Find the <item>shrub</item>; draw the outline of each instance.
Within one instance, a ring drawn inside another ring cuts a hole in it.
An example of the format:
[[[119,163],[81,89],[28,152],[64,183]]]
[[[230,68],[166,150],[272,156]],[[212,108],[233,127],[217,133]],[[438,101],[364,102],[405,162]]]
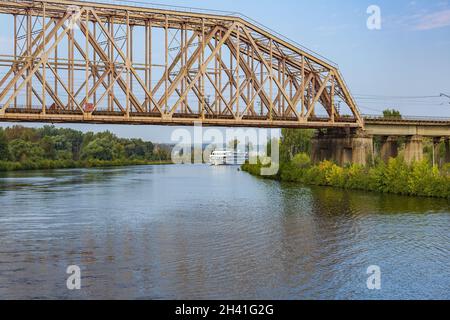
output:
[[[300,153],[293,157],[292,164],[295,166],[301,169],[308,168],[311,166],[311,160],[309,156],[305,153]]]
[[[404,163],[403,159],[391,159],[388,164],[380,161],[374,167],[368,168],[358,165],[351,165],[344,168],[338,166],[328,161],[321,162],[320,164],[307,167],[304,155],[298,155],[291,161],[281,165],[279,175],[271,178],[276,178],[283,181],[296,182],[309,185],[330,186],[341,188],[407,195],[450,198],[450,176],[448,172],[449,167],[445,168],[441,173],[437,167],[432,167],[428,161],[417,162],[410,166]],[[260,175],[261,164],[255,165],[245,164],[242,169],[256,176]]]

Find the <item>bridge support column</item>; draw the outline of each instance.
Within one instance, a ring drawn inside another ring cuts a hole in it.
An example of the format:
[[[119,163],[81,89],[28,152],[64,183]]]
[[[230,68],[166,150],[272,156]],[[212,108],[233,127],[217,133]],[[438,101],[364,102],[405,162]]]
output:
[[[388,136],[382,138],[380,154],[382,160],[387,163],[391,158],[396,158],[398,155],[398,137]]]
[[[418,136],[416,135],[417,136],[412,136],[407,138],[405,150],[405,162],[409,164],[412,164],[413,162],[422,161],[423,159],[423,140],[422,136]]]
[[[450,163],[450,139],[448,138],[446,138],[445,141],[445,163]]]
[[[372,163],[369,162],[373,161],[374,144],[373,143],[373,136],[368,135],[362,131],[358,131],[352,138],[352,164],[368,165]]]
[[[318,131],[311,141],[312,146],[311,147],[311,158],[312,162],[316,164],[322,161],[327,159],[331,159],[331,144],[330,140],[326,138],[324,134],[320,131]]]
[[[440,145],[442,138],[440,137],[437,137],[433,138],[433,157],[432,162],[433,160],[433,166],[440,166],[441,164],[440,149]]]
[[[368,164],[368,161],[373,158],[373,137],[367,135],[361,131],[352,131],[348,130],[344,131],[338,129],[334,130],[329,129],[326,133],[319,131],[312,141],[312,162],[317,163],[326,160],[332,161],[341,166],[348,164],[357,164],[364,165]]]

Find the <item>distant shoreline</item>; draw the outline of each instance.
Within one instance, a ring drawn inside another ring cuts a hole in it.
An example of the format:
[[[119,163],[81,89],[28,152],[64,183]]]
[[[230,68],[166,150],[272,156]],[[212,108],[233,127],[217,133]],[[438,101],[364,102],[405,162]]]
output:
[[[0,172],[26,171],[41,170],[66,169],[89,168],[97,168],[118,167],[135,166],[158,165],[170,165],[174,163],[171,161],[155,161],[133,160],[116,160],[112,161],[94,160],[79,161],[65,160],[38,160],[40,161],[20,163],[22,162],[0,161]]]

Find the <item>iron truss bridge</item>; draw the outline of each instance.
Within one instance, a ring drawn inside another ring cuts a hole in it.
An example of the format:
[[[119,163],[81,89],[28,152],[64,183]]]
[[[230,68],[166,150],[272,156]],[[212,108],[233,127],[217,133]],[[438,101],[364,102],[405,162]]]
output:
[[[0,2],[1,39],[10,39],[2,44],[0,59],[0,121],[9,121],[132,124],[185,125],[200,123],[206,126],[248,127],[337,128],[342,127],[363,128],[364,122],[337,66],[333,63],[245,17],[217,12],[208,13],[99,2],[52,0],[17,0]]]

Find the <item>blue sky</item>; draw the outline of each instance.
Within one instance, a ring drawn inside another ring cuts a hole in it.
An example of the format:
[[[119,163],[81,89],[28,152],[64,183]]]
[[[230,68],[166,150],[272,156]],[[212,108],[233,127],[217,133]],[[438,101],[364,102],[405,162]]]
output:
[[[244,14],[336,62],[355,97],[362,112],[372,114],[389,107],[399,109],[404,115],[450,117],[450,99],[438,98],[423,98],[423,96],[437,96],[441,93],[450,94],[450,0],[417,0],[375,1],[349,0],[345,1],[331,0],[306,1],[292,0],[202,0],[168,0],[163,2],[147,1],[153,3],[239,12]],[[140,137],[162,142],[168,141],[173,128],[147,127],[85,126],[71,126],[79,129],[100,130],[110,129],[122,136]],[[381,30],[369,30],[365,24],[369,16],[366,11],[370,5],[378,5],[381,10],[382,21]],[[0,38],[2,42],[7,40]]]

